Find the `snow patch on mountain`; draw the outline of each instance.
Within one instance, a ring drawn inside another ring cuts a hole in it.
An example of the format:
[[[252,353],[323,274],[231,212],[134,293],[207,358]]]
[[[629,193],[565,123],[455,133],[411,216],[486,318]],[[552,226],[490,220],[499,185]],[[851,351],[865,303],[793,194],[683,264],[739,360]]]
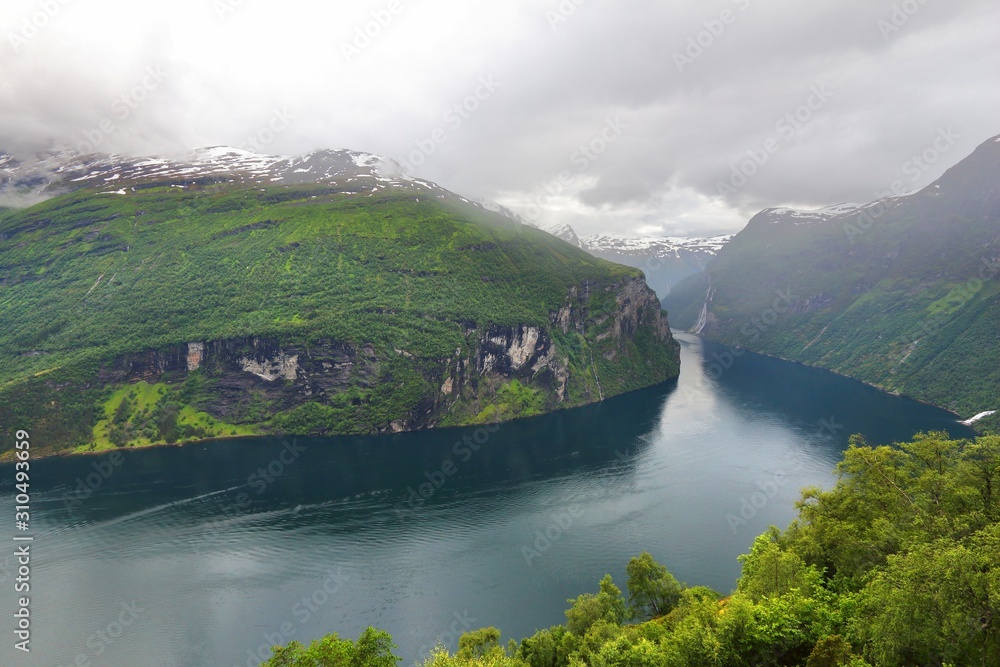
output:
[[[715,255],[732,239],[734,235],[724,235],[712,237],[663,237],[623,238],[605,234],[584,237],[583,242],[586,248],[593,251],[613,252],[623,254],[645,254],[661,258],[670,257],[680,258],[682,253],[695,253],[709,255]]]
[[[542,230],[577,247],[586,250],[587,246],[579,237],[573,228],[568,224],[563,223],[550,226]]]
[[[53,151],[22,157],[0,152],[0,206],[28,206],[51,197],[84,188],[92,188],[103,193],[127,193],[138,187],[162,186],[185,187],[219,184],[288,186],[308,184],[341,185],[351,184],[350,190],[342,190],[344,194],[374,194],[389,188],[413,189],[417,187],[426,194],[430,193],[442,200],[461,200],[457,195],[433,183],[408,176],[397,162],[372,153],[341,149],[321,149],[299,156],[267,155],[229,146],[212,146],[193,150],[182,156],[150,156],[136,157],[108,154],[83,155],[67,151]],[[516,221],[518,216],[509,211],[503,214]]]
[[[779,224],[791,221],[794,225],[809,224],[820,222],[824,222],[830,219],[855,212],[862,208],[862,205],[854,203],[842,203],[813,210],[804,210],[781,207],[764,209],[761,214],[769,219],[770,224]]]

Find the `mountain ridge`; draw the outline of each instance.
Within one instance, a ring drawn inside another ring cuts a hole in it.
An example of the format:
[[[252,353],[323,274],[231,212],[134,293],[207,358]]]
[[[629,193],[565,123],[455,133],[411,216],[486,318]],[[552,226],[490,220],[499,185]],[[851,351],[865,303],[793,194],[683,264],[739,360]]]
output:
[[[927,187],[860,205],[840,205],[810,213],[767,208],[753,217],[739,234],[709,263],[705,273],[685,280],[664,300],[675,324],[722,342],[822,367],[970,416],[1000,407],[1000,242],[1000,137],[993,137]],[[985,429],[997,430],[996,415],[977,423]]]
[[[45,200],[30,207],[0,211],[0,311],[6,326],[0,333],[0,422],[30,425],[50,448],[43,453],[80,452],[260,433],[318,434],[387,433],[440,426],[498,422],[591,402],[676,377],[679,353],[655,295],[634,269],[605,262],[487,206],[424,181],[393,173],[376,155],[349,151],[327,151],[291,159],[214,149],[186,161],[102,157],[36,166],[4,162],[6,191],[35,193]]]

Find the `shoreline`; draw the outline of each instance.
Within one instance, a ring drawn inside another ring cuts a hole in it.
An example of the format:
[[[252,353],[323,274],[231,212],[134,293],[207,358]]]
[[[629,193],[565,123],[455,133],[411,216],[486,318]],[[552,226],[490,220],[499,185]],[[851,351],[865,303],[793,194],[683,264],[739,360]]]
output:
[[[253,434],[255,435],[216,436],[194,440],[183,441],[172,443],[153,443],[136,447],[129,446],[87,451],[64,450],[31,455],[31,460],[96,456],[103,456],[118,452],[139,451],[160,448],[181,447],[225,440],[238,440],[261,437],[283,437],[276,434],[272,436],[265,434]],[[0,459],[0,466],[17,461],[13,456],[9,458],[5,457],[11,452],[5,452]]]
[[[216,436],[194,440],[179,441],[174,443],[156,443],[134,447],[127,446],[98,450],[76,451],[72,449],[31,455],[32,460],[108,455],[117,452],[125,452],[146,450],[158,448],[183,447],[220,441],[236,441],[257,438],[296,438],[301,437],[314,438],[363,437],[393,436],[409,433],[414,433],[438,430],[477,428],[489,428],[517,421],[542,417],[563,411],[581,409],[596,406],[611,400],[625,396],[636,391],[641,391],[677,381],[678,375],[645,387],[641,387],[612,396],[582,404],[562,407],[536,415],[517,417],[499,422],[477,423],[441,426],[440,425],[394,432],[376,432],[364,434],[334,434],[299,436],[280,433],[261,433],[245,435]],[[0,456],[0,466],[15,462],[14,449]]]
[[[254,438],[322,437],[344,437],[352,434],[332,434],[325,436],[292,436],[276,433],[258,433],[249,435],[219,436],[168,443],[156,443],[135,447],[125,447],[88,451],[66,450],[33,455],[32,459],[39,460],[44,459],[110,455],[115,452],[122,452],[174,447],[184,447],[221,441],[236,441]],[[1000,411],[996,410],[984,411],[967,420],[962,420],[962,415],[950,409],[913,396],[890,390],[872,383],[831,369],[784,357],[739,347],[744,350],[756,354],[809,368],[828,372],[840,377],[854,381],[887,394],[914,401],[927,406],[942,410],[954,416],[957,423],[973,429],[975,423]],[[442,427],[438,426],[399,432],[408,433],[438,429],[463,428],[496,425],[494,424],[467,424]],[[625,393],[581,405],[561,408],[538,416],[542,416],[558,411],[592,406],[632,392]],[[694,336],[700,339],[735,349],[738,347],[686,330],[675,330],[681,333]],[[14,463],[16,459],[12,450],[0,457],[0,465]],[[399,435],[396,433],[353,434],[353,435]],[[677,377],[662,382],[676,381]],[[532,417],[519,417],[512,421]],[[650,388],[644,387],[633,391]]]
[[[683,332],[697,337],[703,340],[722,345],[735,349],[737,348],[763,356],[814,369],[825,371],[841,377],[855,381],[884,393],[914,401],[930,407],[937,408],[955,416],[957,423],[971,427],[976,421],[996,413],[996,411],[983,412],[968,420],[963,420],[962,415],[949,408],[935,404],[920,398],[888,389],[862,379],[824,367],[804,362],[750,349],[745,347],[733,345],[685,330]]]

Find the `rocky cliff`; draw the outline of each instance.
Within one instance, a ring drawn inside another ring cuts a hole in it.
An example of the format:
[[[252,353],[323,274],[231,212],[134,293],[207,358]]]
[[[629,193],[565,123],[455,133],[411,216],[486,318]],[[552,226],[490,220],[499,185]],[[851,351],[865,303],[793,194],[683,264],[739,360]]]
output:
[[[161,399],[175,401],[211,416],[219,424],[244,425],[263,432],[309,434],[398,432],[452,424],[497,421],[595,401],[628,389],[636,380],[622,382],[625,377],[665,380],[677,374],[676,363],[651,376],[642,370],[652,366],[635,346],[636,336],[644,336],[670,352],[676,345],[654,292],[639,278],[603,285],[586,281],[569,289],[563,307],[551,312],[548,326],[461,323],[465,341],[447,358],[421,358],[402,348],[382,349],[376,344],[322,339],[294,343],[264,336],[186,343],[124,355],[100,367],[94,384],[113,389],[146,383],[174,388]],[[372,392],[382,383],[410,383],[418,398],[392,415],[371,409]],[[108,405],[108,411],[121,412],[120,422],[134,421],[135,416],[119,402]],[[590,308],[595,296],[614,305],[594,317]]]

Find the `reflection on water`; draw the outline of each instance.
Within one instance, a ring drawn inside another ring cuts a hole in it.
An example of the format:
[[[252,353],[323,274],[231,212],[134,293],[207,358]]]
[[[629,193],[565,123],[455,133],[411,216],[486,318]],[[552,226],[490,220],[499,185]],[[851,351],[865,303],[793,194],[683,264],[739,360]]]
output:
[[[33,664],[70,665],[80,656],[101,665],[255,665],[271,643],[310,640],[333,631],[353,637],[370,624],[391,631],[408,665],[438,637],[452,646],[462,631],[493,624],[515,638],[563,621],[567,598],[591,589],[607,571],[623,586],[627,558],[647,549],[683,581],[729,591],[739,573],[736,558],[768,524],[787,525],[801,486],[832,484],[832,470],[851,433],[862,433],[872,442],[902,441],[918,430],[943,429],[967,436],[949,413],[889,395],[832,374],[751,354],[729,359],[726,348],[682,335],[682,374],[679,380],[592,406],[484,429],[454,429],[381,437],[282,440],[254,439],[128,452],[109,477],[92,476],[102,457],[37,461],[33,473],[36,501],[32,612],[34,620]],[[90,477],[99,484],[85,500],[75,493]],[[9,641],[0,650],[3,665],[14,660]],[[0,513],[12,513],[11,498],[2,498]],[[3,466],[0,475],[9,483],[13,469]],[[0,577],[11,577],[8,558]]]

